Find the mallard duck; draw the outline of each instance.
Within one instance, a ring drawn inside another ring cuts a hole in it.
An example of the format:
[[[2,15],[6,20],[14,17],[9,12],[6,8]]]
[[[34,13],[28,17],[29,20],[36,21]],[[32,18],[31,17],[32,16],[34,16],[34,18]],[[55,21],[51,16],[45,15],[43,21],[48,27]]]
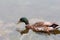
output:
[[[48,33],[49,33],[49,31],[56,29],[57,26],[60,26],[58,24],[52,23],[51,22],[39,21],[31,25],[30,24],[27,18],[23,17],[21,18],[20,19],[17,24],[22,23],[20,22],[24,22],[26,25],[26,27],[25,25],[26,29],[22,31],[21,30],[21,34],[26,33],[28,33],[29,29],[33,30],[34,31],[38,31],[36,32],[40,31],[44,31]],[[34,19],[34,21],[35,21],[35,20]],[[18,31],[19,31],[19,30],[18,29]]]

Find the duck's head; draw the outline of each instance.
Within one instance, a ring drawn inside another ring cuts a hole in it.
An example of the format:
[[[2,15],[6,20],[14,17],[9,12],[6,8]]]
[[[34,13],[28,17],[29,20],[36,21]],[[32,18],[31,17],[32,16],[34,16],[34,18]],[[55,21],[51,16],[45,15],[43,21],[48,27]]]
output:
[[[20,19],[17,24],[22,23],[20,22],[24,22],[26,25],[30,23],[29,22],[27,18],[24,17],[20,18]]]

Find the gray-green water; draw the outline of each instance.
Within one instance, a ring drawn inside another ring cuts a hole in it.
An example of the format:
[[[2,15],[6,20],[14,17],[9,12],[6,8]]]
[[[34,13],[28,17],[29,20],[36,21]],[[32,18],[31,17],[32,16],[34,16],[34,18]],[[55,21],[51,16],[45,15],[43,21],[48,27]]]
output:
[[[16,31],[16,27],[15,23],[17,22],[20,17],[24,16],[28,18],[28,19],[33,18],[40,18],[48,21],[52,21],[58,23],[60,26],[60,17],[59,19],[60,15],[60,0],[0,0],[0,24],[1,22],[0,26],[0,40],[28,40],[28,39],[31,40],[60,40],[60,35],[59,34],[57,35],[53,35],[51,34],[50,36],[43,34],[37,34],[33,32],[32,31],[28,33],[28,34],[23,37],[21,36],[19,32]],[[2,20],[3,21],[1,21],[1,20]],[[21,38],[22,39],[20,39],[20,38]]]

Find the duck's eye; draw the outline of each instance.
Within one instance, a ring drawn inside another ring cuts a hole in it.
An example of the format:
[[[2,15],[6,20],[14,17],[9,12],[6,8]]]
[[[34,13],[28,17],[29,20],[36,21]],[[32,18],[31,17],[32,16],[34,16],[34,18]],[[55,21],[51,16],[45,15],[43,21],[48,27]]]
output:
[[[24,20],[22,19],[19,20],[22,22],[24,22]]]

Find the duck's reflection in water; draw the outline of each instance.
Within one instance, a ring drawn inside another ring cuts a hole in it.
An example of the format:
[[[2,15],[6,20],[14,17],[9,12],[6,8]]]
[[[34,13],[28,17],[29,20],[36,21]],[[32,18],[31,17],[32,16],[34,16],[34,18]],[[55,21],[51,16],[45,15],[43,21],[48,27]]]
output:
[[[52,34],[56,35],[59,34],[60,34],[60,30],[56,30],[58,29],[51,31],[50,30],[50,34],[46,32],[45,31],[35,32],[39,34],[40,34],[44,33],[49,35]]]
[[[50,31],[50,34],[46,32],[44,31],[37,31],[39,32],[35,31],[33,32],[40,34],[44,33],[49,35],[51,34],[55,34],[54,35],[60,34],[60,30],[56,29],[57,30]],[[28,33],[28,29],[27,29],[23,31],[17,30],[20,34],[24,34]]]

